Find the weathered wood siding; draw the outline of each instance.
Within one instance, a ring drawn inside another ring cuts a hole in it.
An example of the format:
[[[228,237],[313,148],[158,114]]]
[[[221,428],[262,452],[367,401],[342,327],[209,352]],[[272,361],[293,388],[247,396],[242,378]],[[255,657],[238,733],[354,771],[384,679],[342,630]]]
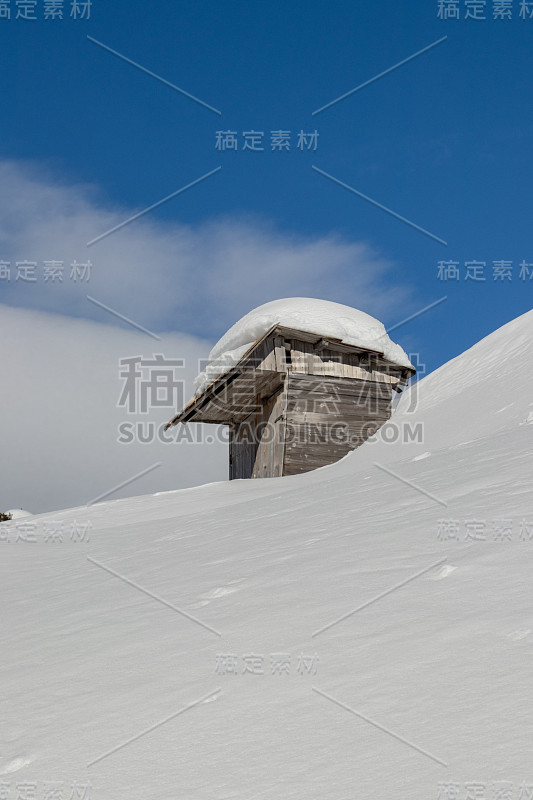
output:
[[[277,477],[283,475],[284,437],[284,428],[285,424],[284,409],[286,398],[284,387],[277,390],[272,396],[262,402],[257,411],[241,422],[230,425],[230,452],[229,475],[230,479],[243,478]]]
[[[321,377],[288,372],[284,386],[269,398],[258,404],[258,410],[242,421],[230,426],[230,479],[272,477],[306,472],[337,461],[368,439],[391,417],[391,385],[384,382],[349,378]]]
[[[265,402],[262,414],[257,415],[258,424],[257,429],[258,444],[255,457],[255,462],[252,477],[256,478],[281,476],[283,472],[284,436],[284,419],[283,408],[285,400],[285,391],[281,388],[275,395]]]
[[[292,373],[368,380],[393,384],[398,382],[401,370],[398,368],[390,370],[385,369],[379,362],[379,357],[375,356],[350,352],[341,352],[335,349],[325,348],[318,350],[315,344],[294,339],[288,340],[289,347],[285,350],[288,354],[287,361]]]
[[[230,424],[229,429],[229,480],[252,477],[254,465],[256,448],[255,438],[251,434],[254,426],[248,426],[244,422]]]
[[[349,452],[359,446],[391,417],[391,385],[383,382],[332,377],[320,378],[298,373],[289,373],[288,379],[283,474],[288,475],[306,472],[337,461]]]

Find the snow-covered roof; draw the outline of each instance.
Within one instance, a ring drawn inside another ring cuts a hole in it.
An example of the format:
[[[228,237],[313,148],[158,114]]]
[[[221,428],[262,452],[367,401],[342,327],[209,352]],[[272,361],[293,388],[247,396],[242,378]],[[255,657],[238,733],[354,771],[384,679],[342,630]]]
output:
[[[413,368],[407,355],[402,348],[390,339],[383,324],[378,320],[364,312],[336,302],[304,297],[293,297],[268,302],[249,312],[231,327],[216,344],[211,351],[206,369],[198,375],[194,382],[197,396],[218,377],[232,368],[255,342],[275,325],[279,325],[322,336],[340,340],[345,344],[379,352],[385,359],[402,367]]]

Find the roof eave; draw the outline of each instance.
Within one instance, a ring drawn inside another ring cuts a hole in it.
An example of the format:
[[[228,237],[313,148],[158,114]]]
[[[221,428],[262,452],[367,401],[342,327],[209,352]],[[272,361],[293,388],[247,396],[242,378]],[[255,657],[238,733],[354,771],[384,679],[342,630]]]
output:
[[[191,417],[211,401],[225,388],[246,371],[246,361],[257,347],[265,340],[274,334],[289,338],[304,338],[312,343],[324,342],[324,347],[330,345],[332,350],[338,348],[345,352],[354,352],[367,353],[371,356],[376,356],[386,365],[407,373],[406,382],[417,372],[414,368],[402,366],[383,357],[383,352],[344,343],[342,340],[322,336],[276,324],[255,340],[243,354],[237,363],[213,380],[200,394],[195,397],[173,418],[165,425],[165,430],[180,422],[184,423],[191,421]],[[264,370],[264,375],[274,375],[277,373]],[[215,419],[213,423],[221,423],[221,419]],[[212,422],[203,418],[202,422]]]

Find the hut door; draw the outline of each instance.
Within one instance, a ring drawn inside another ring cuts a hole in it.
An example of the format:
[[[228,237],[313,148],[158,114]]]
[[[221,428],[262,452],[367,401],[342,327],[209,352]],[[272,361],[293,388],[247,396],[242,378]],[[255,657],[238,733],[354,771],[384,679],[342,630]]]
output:
[[[257,449],[255,455],[255,463],[252,477],[258,478],[265,477],[275,477],[283,475],[283,463],[284,411],[283,407],[284,391],[281,387],[270,397],[263,402],[262,408],[257,417]]]
[[[230,426],[229,458],[229,479],[247,479],[253,477],[253,475],[257,446],[255,430],[255,415],[251,415],[241,423],[234,424]]]

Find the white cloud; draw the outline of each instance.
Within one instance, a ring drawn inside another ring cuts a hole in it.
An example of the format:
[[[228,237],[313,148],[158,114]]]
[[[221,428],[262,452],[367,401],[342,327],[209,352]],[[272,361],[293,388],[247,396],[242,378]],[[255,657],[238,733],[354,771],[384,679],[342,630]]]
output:
[[[0,161],[0,259],[11,261],[38,261],[40,270],[44,260],[93,262],[91,283],[80,285],[69,279],[66,267],[63,284],[40,281],[32,285],[14,279],[14,265],[10,282],[1,283],[4,303],[102,320],[105,313],[85,300],[87,293],[143,325],[158,330],[186,330],[216,339],[241,316],[260,304],[284,296],[312,296],[352,305],[380,318],[409,298],[409,290],[392,282],[392,265],[366,243],[349,241],[337,235],[306,237],[278,231],[266,221],[251,217],[212,220],[193,226],[175,222],[159,222],[155,210],[87,248],[87,243],[132,216],[138,209],[108,207],[94,187],[67,184],[31,165]]]
[[[0,362],[2,366],[2,408],[0,427],[1,464],[0,471],[0,510],[22,507],[34,513],[84,504],[159,461],[162,466],[110,496],[109,499],[180,488],[217,480],[225,480],[227,476],[227,447],[220,443],[205,445],[186,443],[119,444],[118,426],[123,421],[138,422],[140,415],[129,417],[124,408],[116,408],[124,384],[119,375],[119,358],[141,355],[147,358],[162,352],[166,358],[185,358],[185,368],[175,374],[187,379],[186,394],[190,393],[198,362],[210,348],[210,342],[181,334],[167,334],[158,342],[135,330],[122,330],[109,325],[32,310],[16,309],[0,305]],[[173,408],[154,409],[143,417],[144,424],[163,425],[173,414]],[[203,426],[211,433],[215,426]]]

